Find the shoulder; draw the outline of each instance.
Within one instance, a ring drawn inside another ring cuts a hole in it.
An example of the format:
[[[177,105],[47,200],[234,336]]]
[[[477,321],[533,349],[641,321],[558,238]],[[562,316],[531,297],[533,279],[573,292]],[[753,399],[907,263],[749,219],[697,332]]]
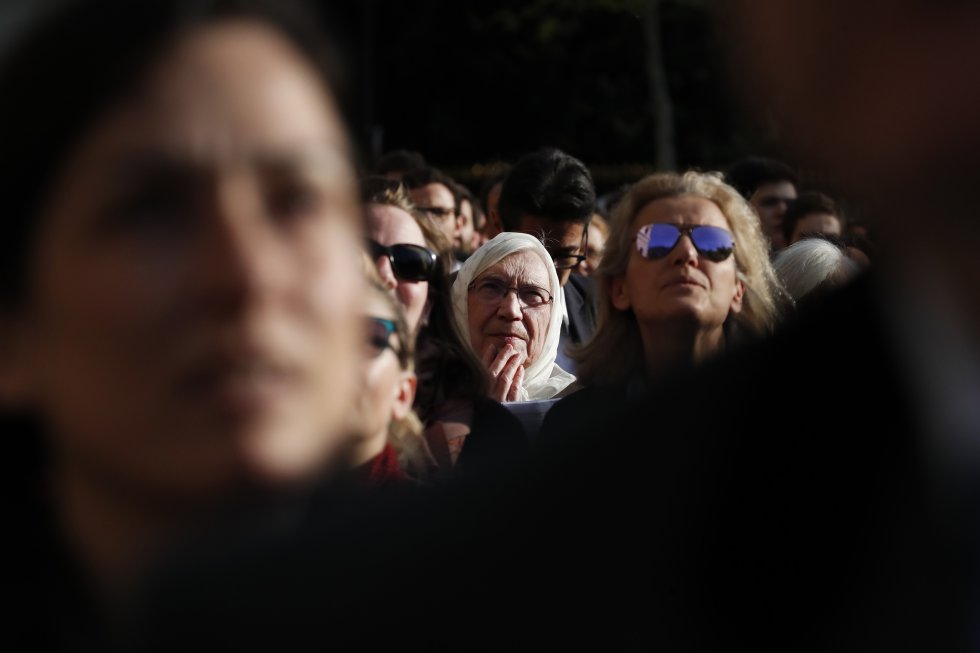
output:
[[[519,419],[498,402],[483,396],[474,398],[471,430],[464,443],[459,460],[459,465],[468,474],[481,470],[494,473],[523,461],[529,449],[528,437]]]

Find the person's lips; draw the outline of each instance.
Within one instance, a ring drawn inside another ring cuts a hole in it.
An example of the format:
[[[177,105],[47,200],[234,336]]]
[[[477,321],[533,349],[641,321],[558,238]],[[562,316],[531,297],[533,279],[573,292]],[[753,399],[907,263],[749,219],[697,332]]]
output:
[[[299,370],[281,357],[258,350],[233,352],[213,352],[204,356],[186,368],[178,377],[177,389],[183,396],[202,401],[230,417],[246,417],[269,409],[273,404],[295,389],[300,379]]]
[[[510,342],[519,340],[527,342],[527,336],[524,334],[512,332],[498,332],[489,334],[489,337],[498,338]]]
[[[686,276],[674,278],[663,285],[665,288],[674,286],[685,287],[693,287],[706,288],[705,284],[693,277]]]

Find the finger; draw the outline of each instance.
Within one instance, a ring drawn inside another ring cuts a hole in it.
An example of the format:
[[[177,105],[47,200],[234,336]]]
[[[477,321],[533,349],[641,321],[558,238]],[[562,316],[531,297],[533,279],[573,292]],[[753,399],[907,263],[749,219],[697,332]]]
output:
[[[497,378],[496,386],[499,392],[505,397],[509,397],[511,393],[511,388],[514,382],[515,377],[521,367],[521,357],[518,355],[512,355],[509,360]]]
[[[511,384],[508,394],[508,401],[518,401],[521,397],[521,389],[523,386],[523,381],[525,373],[525,369],[522,364],[518,369]]]
[[[518,357],[519,353],[512,346],[508,344],[500,351],[492,362],[488,366],[488,371],[492,378],[496,378],[503,370],[512,358]]]
[[[496,346],[491,343],[484,350],[482,354],[481,359],[484,365],[488,370],[492,363],[492,362],[497,355],[498,351]]]

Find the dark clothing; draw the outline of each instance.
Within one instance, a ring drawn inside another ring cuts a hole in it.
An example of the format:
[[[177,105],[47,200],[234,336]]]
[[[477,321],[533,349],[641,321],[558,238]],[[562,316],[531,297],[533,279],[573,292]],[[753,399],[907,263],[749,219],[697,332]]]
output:
[[[470,433],[466,438],[455,467],[460,473],[495,476],[511,474],[526,461],[529,449],[528,438],[519,420],[497,401],[482,396],[474,399],[473,420]]]
[[[572,274],[563,288],[568,316],[568,325],[562,324],[562,330],[560,335],[558,355],[556,361],[559,367],[573,374],[575,373],[575,364],[568,355],[568,347],[572,345],[579,345],[589,340],[595,332],[597,320],[597,301],[595,285],[591,279],[580,275]]]
[[[295,536],[212,567],[204,575],[173,578],[149,637],[164,649],[198,625],[219,633],[221,642],[275,640],[283,634],[325,644],[358,643],[368,631],[392,647],[434,615],[441,615],[439,636],[427,639],[426,648],[536,649],[601,648],[608,650],[960,650],[968,634],[966,540],[960,506],[945,499],[923,452],[922,432],[891,343],[863,281],[771,340],[739,350],[658,384],[636,400],[627,399],[613,421],[570,430],[563,438],[560,456],[542,448],[524,473],[508,485],[462,482],[401,503],[356,508],[357,519],[343,524],[330,514]],[[846,415],[812,397],[861,397]],[[828,361],[842,361],[827,379]]]

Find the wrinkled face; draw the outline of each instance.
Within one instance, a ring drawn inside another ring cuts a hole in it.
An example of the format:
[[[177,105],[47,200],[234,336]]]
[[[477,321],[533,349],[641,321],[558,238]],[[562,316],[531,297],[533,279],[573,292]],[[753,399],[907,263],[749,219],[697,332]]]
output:
[[[842,234],[842,228],[839,220],[835,215],[827,213],[820,212],[818,213],[811,213],[804,216],[796,222],[789,244],[795,243],[807,235],[819,234],[840,237]]]
[[[526,356],[525,367],[531,365],[542,352],[545,341],[554,304],[548,303],[540,306],[523,308],[515,292],[512,288],[501,301],[489,303],[481,300],[475,292],[469,291],[467,304],[471,344],[479,356],[492,344],[499,352],[509,343]],[[481,281],[492,279],[512,287],[531,285],[550,291],[548,270],[539,256],[530,251],[521,251],[506,257],[480,274],[472,283],[475,288]]]
[[[707,331],[720,329],[730,312],[738,312],[741,308],[743,285],[737,278],[734,254],[721,262],[713,262],[700,256],[689,236],[682,235],[676,246],[663,258],[652,261],[642,257],[631,240],[631,253],[625,275],[612,280],[611,295],[614,308],[623,311],[632,310],[642,330],[646,327],[657,328],[671,323],[687,325],[694,329]],[[631,223],[632,236],[645,224],[666,223],[692,225],[708,225],[730,230],[727,220],[716,204],[703,198],[684,196],[655,200],[644,206]]]
[[[20,398],[44,416],[61,458],[81,469],[122,480],[141,491],[195,500],[242,482],[282,482],[311,473],[340,445],[343,417],[353,397],[349,381],[356,372],[361,344],[358,208],[345,134],[333,104],[307,62],[285,39],[259,24],[235,20],[194,32],[177,42],[134,93],[95,124],[66,163],[65,175],[55,182],[34,253],[29,305],[20,317],[16,377]]]
[[[596,270],[601,260],[602,253],[605,246],[605,237],[598,227],[590,223],[588,230],[588,241],[586,249],[586,258],[579,267],[578,272],[584,276],[588,276]]]
[[[540,238],[551,255],[556,266],[559,282],[563,286],[567,281],[576,262],[575,256],[583,254],[585,226],[581,223],[554,220],[524,214],[520,222],[519,231]]]
[[[451,190],[442,184],[438,183],[432,183],[409,191],[412,202],[422,211],[429,215],[434,223],[446,236],[450,242],[455,243],[458,235],[457,222],[454,196]]]
[[[762,184],[749,199],[750,203],[756,210],[760,217],[764,234],[768,237],[774,249],[779,249],[786,245],[782,230],[783,218],[791,201],[797,198],[796,187],[790,181],[781,181],[772,183]]]
[[[428,247],[421,229],[412,216],[403,210],[389,205],[371,204],[366,207],[367,230],[369,236],[381,245],[388,246],[399,244],[408,244]],[[429,285],[427,281],[414,281],[400,279],[395,275],[388,257],[382,256],[375,261],[382,281],[386,286],[394,291],[395,295],[404,308],[409,328],[415,333],[425,310]]]

